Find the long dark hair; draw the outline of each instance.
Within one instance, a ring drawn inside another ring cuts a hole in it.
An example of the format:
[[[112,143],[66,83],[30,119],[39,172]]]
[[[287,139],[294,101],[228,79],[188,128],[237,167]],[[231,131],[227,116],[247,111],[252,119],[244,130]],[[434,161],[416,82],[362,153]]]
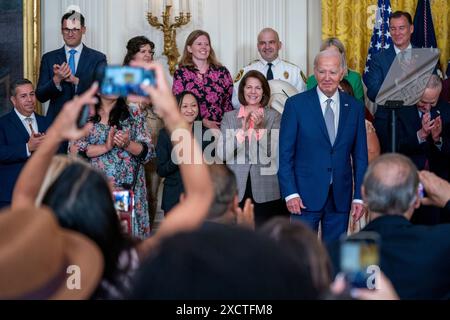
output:
[[[111,283],[115,283],[115,275],[120,271],[125,271],[117,269],[119,257],[121,253],[131,248],[134,244],[132,240],[122,233],[120,223],[115,210],[111,193],[106,179],[102,173],[83,164],[77,163],[73,163],[66,168],[50,187],[43,198],[42,204],[48,206],[54,211],[61,226],[65,228],[79,232],[87,236],[97,244],[103,253],[105,264],[103,278],[108,279]]]
[[[116,101],[112,110],[109,115],[108,124],[111,126],[116,126],[120,131],[122,128],[122,122],[129,118],[131,115],[127,104],[124,98],[119,97]],[[97,97],[99,102],[95,106],[95,114],[91,118],[92,123],[99,123],[101,120],[99,113],[101,106],[101,97]]]

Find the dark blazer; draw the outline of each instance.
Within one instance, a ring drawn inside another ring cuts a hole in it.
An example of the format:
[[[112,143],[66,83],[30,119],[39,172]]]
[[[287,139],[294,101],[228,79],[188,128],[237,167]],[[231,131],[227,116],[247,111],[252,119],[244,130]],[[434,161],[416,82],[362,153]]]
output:
[[[333,147],[330,142],[316,87],[310,90],[296,95],[288,99],[282,116],[280,133],[278,178],[283,198],[295,193],[299,194],[308,211],[321,211],[324,206],[328,196],[331,176],[333,180],[333,194],[338,212],[349,212],[352,198],[361,199],[361,186],[368,163],[366,132],[364,116],[365,112],[364,107],[358,100],[344,93],[340,93],[340,111],[338,129],[335,142]]]
[[[419,144],[417,136],[417,132],[422,127],[420,115],[416,106],[406,106],[397,111],[396,132],[397,141],[396,146],[397,152],[408,156],[415,164],[419,170],[423,170],[425,166],[426,160],[428,160],[430,170],[445,179],[449,178],[450,140],[450,105],[443,101],[438,101],[437,105],[432,110],[439,110],[443,125],[443,129],[441,135],[443,142],[441,150],[436,146],[430,137],[426,142]],[[382,153],[391,152],[391,130],[391,112],[379,106],[375,115],[374,125],[379,139]]]
[[[173,147],[169,134],[165,128],[161,128],[159,132],[156,148],[157,174],[164,179],[164,186],[161,206],[162,210],[166,213],[176,205],[179,201],[180,196],[184,191],[184,187],[178,165],[173,162],[171,158]],[[202,149],[204,151],[211,142],[201,140],[201,137],[195,137],[197,142],[201,143]],[[202,126],[202,136],[207,129]]]
[[[47,116],[53,120],[60,111],[64,103],[72,99],[74,95],[78,95],[86,91],[92,84],[107,62],[104,54],[83,45],[83,46],[76,73],[76,75],[80,80],[75,92],[75,86],[70,83],[63,81],[61,82],[62,92],[57,89],[53,81],[53,65],[67,62],[65,50],[65,47],[49,52],[43,55],[41,62],[38,84],[36,90],[36,95],[38,100],[43,103],[50,100]]]
[[[450,224],[431,226],[424,226],[414,225],[402,216],[392,215],[387,215],[378,218],[369,223],[362,231],[369,231],[376,232],[381,236],[380,253],[380,268],[392,282],[401,299],[450,299]],[[340,271],[339,243],[334,243],[328,248],[334,267],[335,274]]]
[[[30,136],[14,110],[13,110],[0,118],[0,202],[10,202],[12,197],[12,193],[17,179],[21,170],[28,159],[26,148],[26,144],[29,140]],[[49,119],[35,114],[38,127],[40,133],[44,133],[47,129],[49,125]]]
[[[369,72],[364,73],[363,77],[363,81],[367,88],[367,97],[373,102],[375,102],[376,97],[390,68],[390,67],[396,56],[394,45],[391,45],[390,48],[383,51],[379,53],[374,55],[369,61]]]

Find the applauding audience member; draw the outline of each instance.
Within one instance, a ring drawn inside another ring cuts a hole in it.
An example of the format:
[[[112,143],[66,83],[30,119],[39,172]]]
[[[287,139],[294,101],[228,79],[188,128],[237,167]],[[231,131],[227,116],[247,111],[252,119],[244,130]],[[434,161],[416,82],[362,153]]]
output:
[[[66,168],[47,192],[42,203],[53,209],[61,226],[81,232],[98,244],[102,251],[105,261],[105,269],[102,283],[96,294],[96,298],[121,298],[129,288],[130,280],[140,262],[161,239],[182,230],[192,230],[201,225],[206,215],[212,199],[211,183],[206,165],[190,165],[182,163],[180,169],[187,195],[183,203],[173,208],[171,213],[161,224],[155,236],[139,242],[129,240],[122,232],[114,206],[108,182],[100,172],[85,165],[73,164]],[[75,123],[83,104],[96,104],[94,96],[98,87],[94,85],[88,92],[68,102],[48,132],[47,138],[24,169],[18,181],[13,198],[13,207],[20,208],[33,205],[51,160],[60,142],[66,139],[75,140],[88,135],[94,124],[90,123],[81,130],[76,127]],[[186,126],[163,75],[162,66],[143,64],[142,67],[155,69],[157,77],[158,87],[145,87],[146,91],[151,94],[154,103],[158,108],[169,130]],[[192,137],[185,143],[192,147],[193,157],[201,157],[200,149]]]
[[[43,103],[50,101],[47,115],[52,121],[60,111],[64,103],[89,89],[98,73],[106,64],[106,56],[102,53],[87,47],[82,42],[82,37],[86,32],[85,17],[79,12],[72,11],[63,15],[61,22],[61,31],[65,45],[61,48],[47,53],[43,55],[40,65],[39,79],[36,91],[36,95],[39,101]]]
[[[255,206],[255,220],[257,227],[273,216],[286,212],[280,194],[276,172],[276,147],[278,143],[278,130],[280,126],[280,114],[267,106],[270,96],[270,88],[266,78],[259,71],[251,70],[244,76],[239,85],[239,98],[241,105],[240,109],[226,113],[221,125],[221,136],[218,140],[216,152],[220,160],[224,161],[235,174],[237,179],[240,207],[243,208],[246,198],[251,199]]]
[[[20,79],[13,83],[11,89],[11,101],[14,107],[13,110],[0,118],[0,179],[1,183],[0,194],[0,208],[5,207],[10,205],[14,186],[21,170],[30,156],[42,143],[45,138],[44,134],[49,125],[49,120],[35,113],[36,102],[35,91],[32,83],[26,79]]]
[[[95,107],[95,114],[92,118],[93,126],[88,136],[74,143],[78,146],[78,151],[85,155],[92,166],[105,173],[112,182],[115,190],[125,189],[133,191],[135,200],[134,208],[136,213],[136,229],[134,233],[137,237],[144,239],[150,235],[150,223],[148,213],[148,206],[144,170],[142,164],[154,156],[154,149],[145,120],[141,112],[135,107],[128,106],[122,97],[99,95],[99,102]]]

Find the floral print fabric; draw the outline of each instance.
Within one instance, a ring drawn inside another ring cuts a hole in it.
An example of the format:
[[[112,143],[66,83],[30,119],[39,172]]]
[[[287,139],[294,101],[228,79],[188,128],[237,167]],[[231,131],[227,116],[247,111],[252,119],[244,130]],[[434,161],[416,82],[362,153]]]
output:
[[[89,158],[90,164],[94,167],[105,173],[107,177],[113,184],[115,188],[120,189],[125,184],[131,185],[133,182],[134,175],[139,163],[136,157],[115,145],[112,150],[98,157]],[[139,238],[143,239],[150,236],[150,225],[148,211],[147,194],[144,170],[144,166],[140,164],[134,191],[135,197],[135,216],[134,235]],[[155,154],[151,139],[150,133],[143,115],[138,108],[130,106],[129,109],[131,115],[128,119],[121,121],[122,131],[129,131],[131,141],[145,143],[148,147],[148,152],[143,162],[148,162]],[[111,126],[100,123],[95,123],[88,136],[83,139],[76,142],[80,151],[85,151],[89,145],[102,145],[106,143],[108,134]]]
[[[172,91],[175,95],[179,95],[184,91],[188,91],[194,94],[198,100],[201,118],[221,122],[224,113],[233,110],[232,102],[233,86],[233,81],[231,75],[227,69],[223,66],[219,67],[210,66],[208,70],[205,74],[201,74],[196,68],[186,67],[181,67],[175,71]]]

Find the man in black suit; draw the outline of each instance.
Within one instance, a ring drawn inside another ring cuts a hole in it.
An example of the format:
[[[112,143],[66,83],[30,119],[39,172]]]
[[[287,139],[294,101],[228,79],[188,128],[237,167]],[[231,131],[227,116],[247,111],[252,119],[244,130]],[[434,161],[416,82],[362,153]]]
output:
[[[450,105],[446,102],[439,99],[442,88],[442,83],[440,79],[437,75],[431,75],[421,99],[416,106],[410,106],[404,107],[397,111],[397,127],[396,132],[397,136],[396,147],[397,152],[401,153],[407,156],[412,160],[419,170],[428,170],[435,173],[442,178],[447,180],[449,179],[450,139]],[[390,117],[387,112],[376,112],[374,124],[380,143],[382,154],[391,150],[391,132]],[[426,224],[434,224],[439,223],[440,216],[438,208],[422,207],[415,214],[413,218],[413,223]]]
[[[11,202],[13,189],[18,176],[26,161],[31,155],[40,145],[45,137],[44,132],[48,129],[49,123],[47,119],[34,113],[36,104],[35,90],[31,82],[26,79],[21,79],[13,83],[11,87],[11,101],[14,107],[13,110],[0,118],[0,208],[9,206]]]
[[[414,211],[420,204],[419,177],[416,167],[409,158],[399,154],[385,154],[374,160],[369,167],[364,179],[362,190],[363,198],[369,209],[371,222],[362,231],[377,232],[380,236],[380,269],[391,281],[401,299],[450,299],[450,225],[426,226],[413,225],[410,221]],[[337,246],[331,246],[329,251],[336,271],[339,271],[339,251]]]
[[[50,100],[47,116],[53,120],[60,111],[64,103],[72,99],[74,95],[79,95],[88,89],[94,81],[96,77],[106,64],[106,57],[104,54],[89,48],[82,43],[82,37],[86,31],[84,15],[73,11],[63,15],[61,22],[61,30],[65,45],[61,48],[44,54],[41,61],[40,73],[36,93],[38,100],[43,103]]]

